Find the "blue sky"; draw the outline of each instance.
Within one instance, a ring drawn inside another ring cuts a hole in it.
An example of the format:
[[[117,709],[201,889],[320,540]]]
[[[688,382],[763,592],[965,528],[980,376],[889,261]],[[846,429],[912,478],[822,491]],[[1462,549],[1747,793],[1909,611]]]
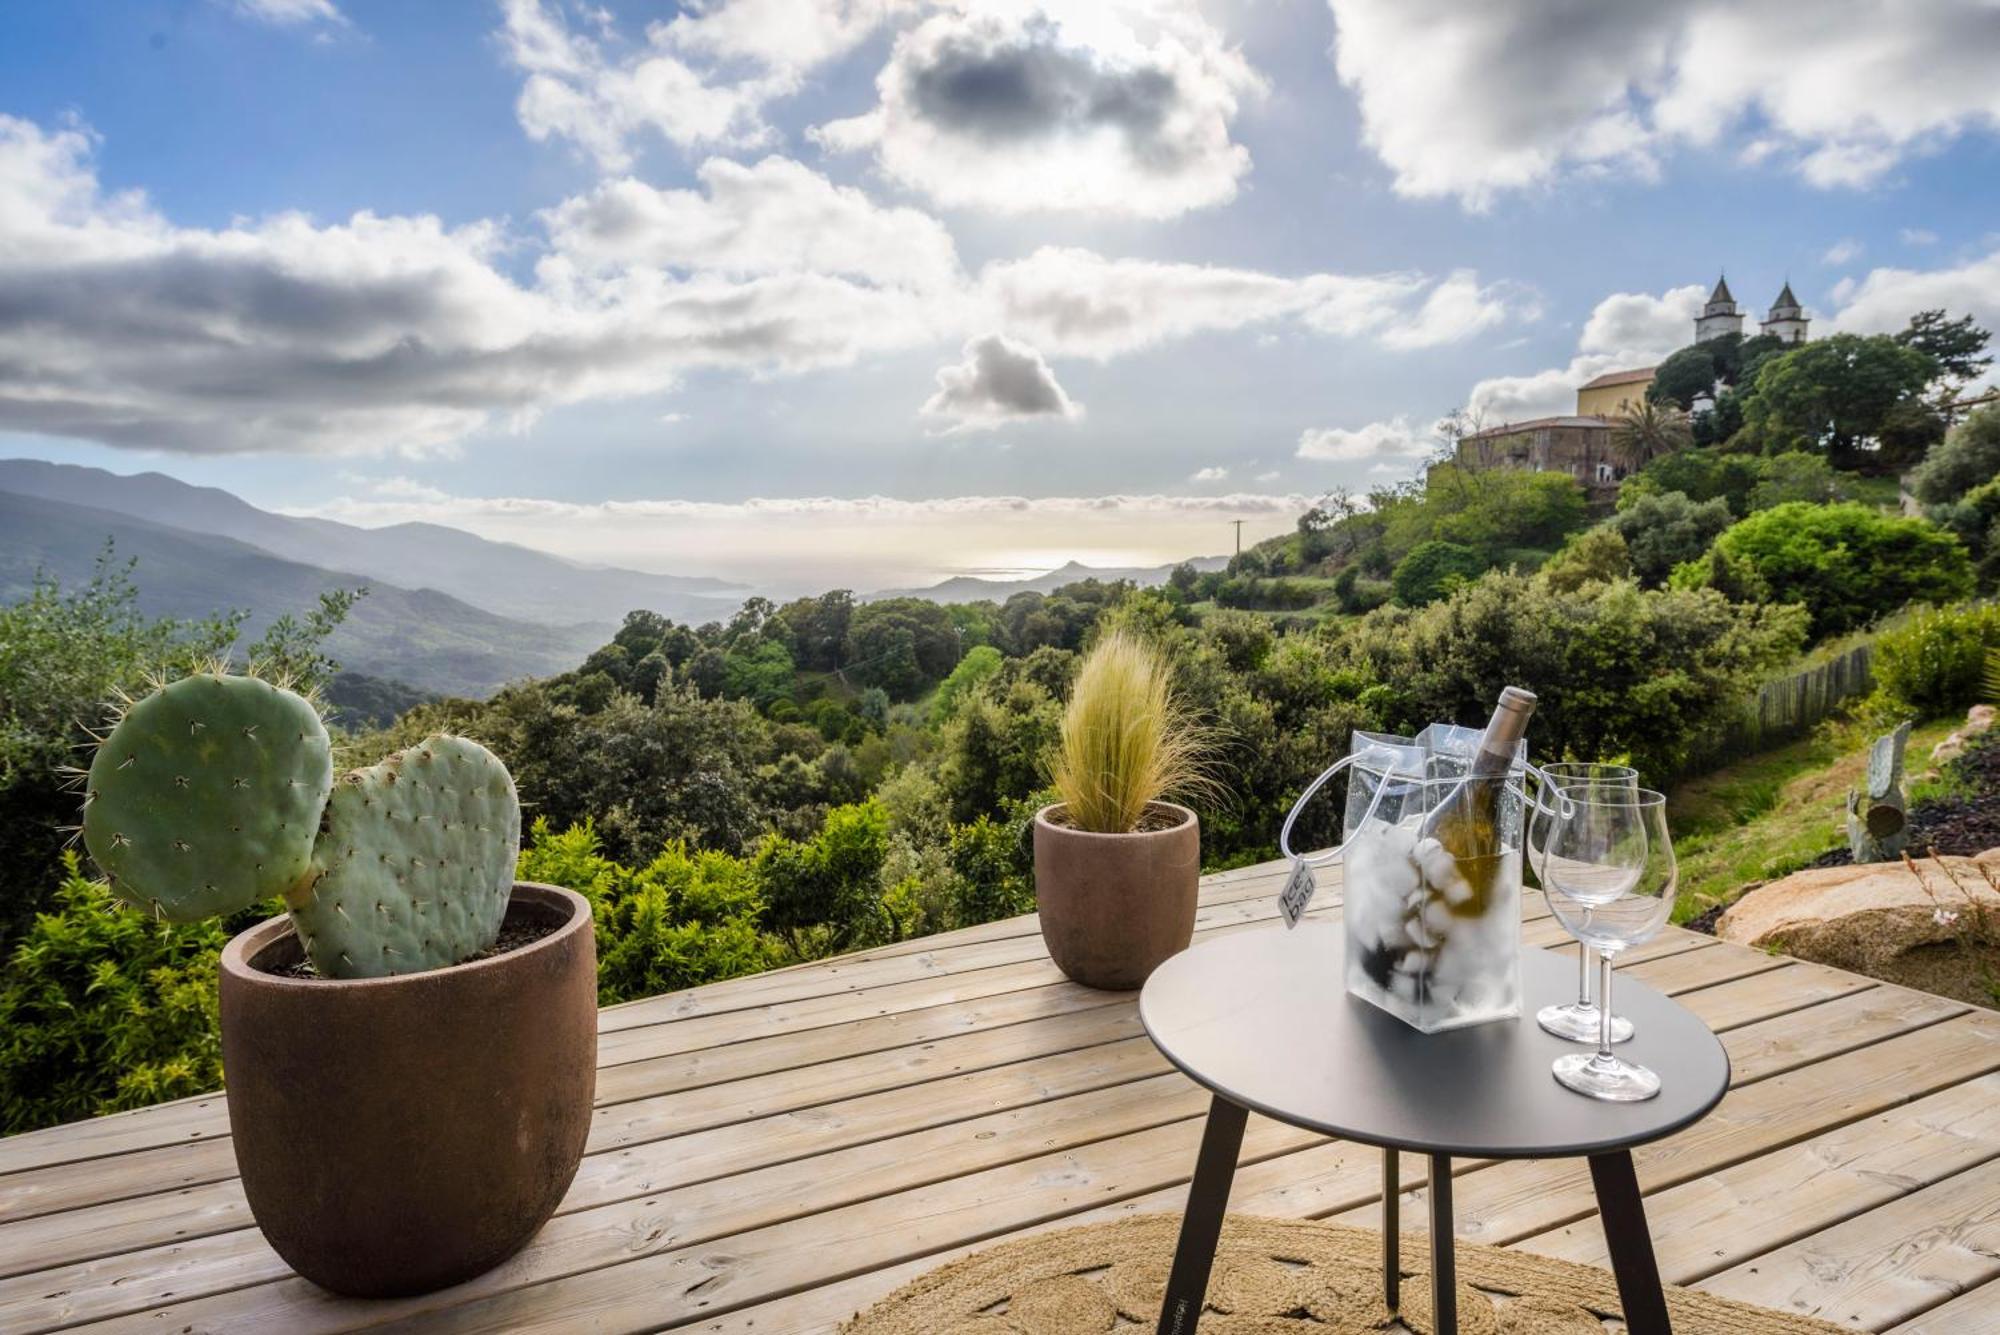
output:
[[[1415,472],[1438,414],[1469,402],[1493,419],[1559,409],[1581,377],[1670,352],[1718,267],[1755,313],[1789,276],[1816,330],[1892,328],[1925,304],[2000,320],[2000,9],[1977,3],[1621,6],[1316,0],[976,0],[707,0],[707,4],[310,0],[22,1],[0,10],[0,451],[214,482],[262,504],[374,522],[428,518],[596,559],[809,586],[1223,550],[1234,517],[1273,532],[1327,487],[1365,488]]]

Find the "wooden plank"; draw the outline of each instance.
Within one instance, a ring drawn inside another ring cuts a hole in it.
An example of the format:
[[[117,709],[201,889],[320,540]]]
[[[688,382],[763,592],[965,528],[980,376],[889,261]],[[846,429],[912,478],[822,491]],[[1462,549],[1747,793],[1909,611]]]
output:
[[[1971,1332],[2000,1331],[2000,1283],[1988,1282],[1892,1328],[1887,1335],[1967,1335]]]
[[[1983,1012],[1955,1017],[1884,1042],[1733,1089],[1709,1117],[1671,1138],[1634,1151],[1641,1189],[1658,1191],[1776,1150],[2000,1068],[2000,1019]],[[1458,1178],[1453,1201],[1459,1235],[1481,1242],[1507,1244],[1583,1218],[1595,1211],[1595,1197],[1586,1165],[1580,1160],[1500,1162]],[[1725,1040],[1757,1042],[1756,1025],[1726,1035]]]
[[[1989,1075],[1658,1193],[1647,1199],[1646,1209],[1663,1278],[1684,1286],[1892,1201],[1912,1191],[2000,1157],[2000,1075]],[[1522,1248],[1589,1264],[1610,1264],[1599,1220],[1594,1216],[1521,1241]]]
[[[1858,1329],[1881,1330],[1936,1309],[1959,1294],[2000,1278],[2000,1158],[1902,1196],[1873,1210],[1701,1281],[1699,1288],[1781,1310],[1816,1316]]]
[[[945,1245],[991,1237],[1123,1196],[1141,1194],[1186,1177],[1191,1170],[1202,1122],[1191,1119],[1040,1156],[706,1242],[427,1312],[416,1324],[429,1331],[634,1330],[656,1328],[741,1302],[740,1293],[806,1287],[814,1275],[837,1278],[929,1253]],[[255,1332],[353,1328],[351,1324],[319,1327],[311,1309],[338,1301],[296,1280],[112,1319],[103,1330],[178,1330],[185,1326],[213,1335],[236,1331]],[[1315,1139],[1302,1132],[1253,1116],[1243,1152],[1253,1161]]]
[[[176,1191],[236,1175],[233,1145],[226,1136],[179,1145],[136,1151],[126,1156],[59,1164],[0,1177],[0,1223],[106,1202],[134,1195]]]

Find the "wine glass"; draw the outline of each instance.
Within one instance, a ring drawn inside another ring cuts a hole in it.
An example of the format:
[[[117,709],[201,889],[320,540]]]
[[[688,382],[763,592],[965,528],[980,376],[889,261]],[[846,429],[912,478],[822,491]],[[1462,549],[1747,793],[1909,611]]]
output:
[[[1664,795],[1652,790],[1602,783],[1568,787],[1544,855],[1544,890],[1557,917],[1574,936],[1600,954],[1600,1026],[1596,1053],[1572,1053],[1557,1059],[1552,1070],[1559,1083],[1590,1097],[1611,1101],[1640,1101],[1657,1095],[1661,1084],[1656,1073],[1613,1054],[1610,1026],[1614,956],[1653,937],[1666,923],[1677,890],[1677,865],[1666,820]]]
[[[1639,773],[1631,766],[1592,762],[1560,762],[1539,767],[1555,794],[1543,791],[1529,813],[1529,862],[1540,878],[1539,867],[1561,798],[1552,796],[1576,784],[1611,783],[1637,789]],[[1578,942],[1578,994],[1575,1002],[1546,1005],[1535,1016],[1541,1028],[1558,1037],[1577,1042],[1595,1042],[1600,1027],[1598,1009],[1592,1000],[1590,948]],[[1634,1031],[1630,1021],[1614,1015],[1611,1021],[1613,1043],[1629,1041]]]

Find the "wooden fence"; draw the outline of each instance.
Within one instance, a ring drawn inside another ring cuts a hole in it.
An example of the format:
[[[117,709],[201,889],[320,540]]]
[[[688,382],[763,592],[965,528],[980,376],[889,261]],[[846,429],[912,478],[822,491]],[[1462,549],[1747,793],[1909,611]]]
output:
[[[1692,748],[1681,777],[1706,771],[1730,759],[1747,755],[1802,736],[1846,701],[1872,690],[1873,641],[1863,641],[1837,656],[1766,683],[1734,723]]]

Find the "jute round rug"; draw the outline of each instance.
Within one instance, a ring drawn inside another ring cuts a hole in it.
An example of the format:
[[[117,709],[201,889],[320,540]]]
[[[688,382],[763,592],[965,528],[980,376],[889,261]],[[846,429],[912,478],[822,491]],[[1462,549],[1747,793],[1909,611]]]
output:
[[[931,1271],[843,1324],[842,1335],[1108,1335],[1154,1329],[1180,1224],[1179,1214],[1152,1214],[1034,1235],[994,1246]],[[1427,1240],[1419,1233],[1403,1239],[1402,1311],[1394,1317],[1382,1307],[1379,1233],[1343,1224],[1230,1216],[1226,1223],[1199,1325],[1200,1335],[1431,1335]],[[1615,1280],[1605,1269],[1462,1241],[1457,1245],[1459,1327],[1463,1335],[1603,1335],[1620,1314]],[[1827,1335],[1843,1327],[1671,1286],[1666,1295],[1676,1330],[1703,1335]]]

